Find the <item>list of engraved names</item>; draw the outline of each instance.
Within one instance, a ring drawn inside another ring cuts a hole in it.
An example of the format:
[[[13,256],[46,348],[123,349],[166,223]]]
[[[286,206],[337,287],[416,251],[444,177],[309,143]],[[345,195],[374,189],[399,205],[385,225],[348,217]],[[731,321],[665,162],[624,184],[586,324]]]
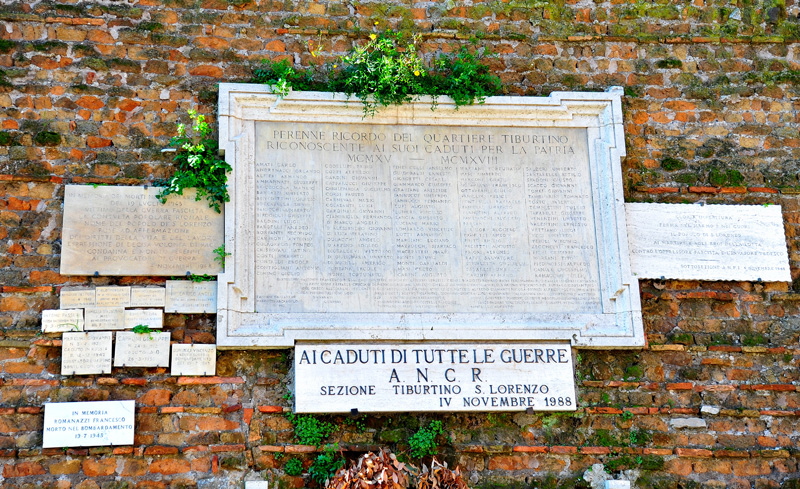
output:
[[[256,311],[272,313],[318,312],[407,313],[523,313],[600,312],[600,289],[586,133],[583,129],[499,128],[308,123],[257,123],[255,165],[256,191]]]

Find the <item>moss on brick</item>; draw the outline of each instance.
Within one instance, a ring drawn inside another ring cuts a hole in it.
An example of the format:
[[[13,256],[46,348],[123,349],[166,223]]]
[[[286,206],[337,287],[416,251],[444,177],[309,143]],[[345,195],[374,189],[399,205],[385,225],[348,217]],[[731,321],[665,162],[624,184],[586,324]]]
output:
[[[60,134],[54,132],[48,131],[41,131],[36,134],[33,139],[36,144],[42,146],[56,146],[61,143],[62,138]]]

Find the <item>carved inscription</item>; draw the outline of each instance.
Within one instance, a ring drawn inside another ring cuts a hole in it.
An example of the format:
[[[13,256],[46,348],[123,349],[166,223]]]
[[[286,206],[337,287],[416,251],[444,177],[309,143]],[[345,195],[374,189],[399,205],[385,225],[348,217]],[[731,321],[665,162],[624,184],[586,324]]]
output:
[[[172,344],[171,371],[170,375],[176,376],[183,375],[191,376],[206,375],[214,375],[216,368],[216,345],[210,344]]]
[[[736,205],[704,205],[628,203],[626,207],[632,272],[639,277],[714,280],[751,280],[788,282],[792,281],[785,238],[781,206]]]
[[[208,207],[205,201],[194,201],[194,190],[188,190],[184,196],[171,196],[165,205],[156,198],[159,188],[108,186],[97,187],[67,184],[65,192],[65,203],[61,273],[67,275],[90,275],[98,272],[102,275],[182,275],[188,272],[199,274],[214,274],[220,272],[220,266],[214,260],[213,250],[223,242],[223,217]]]
[[[256,123],[256,308],[258,312],[370,312],[596,313],[601,311],[596,235],[586,131],[582,129],[395,126],[314,123],[306,124]]]
[[[573,411],[577,408],[570,345],[566,343],[428,343],[363,344],[298,344],[295,349],[295,391],[297,412],[348,412],[354,408],[362,412],[469,411],[521,411],[529,408],[538,411]]]
[[[62,336],[62,352],[61,375],[81,375],[110,373],[112,361],[112,332],[65,332]]]

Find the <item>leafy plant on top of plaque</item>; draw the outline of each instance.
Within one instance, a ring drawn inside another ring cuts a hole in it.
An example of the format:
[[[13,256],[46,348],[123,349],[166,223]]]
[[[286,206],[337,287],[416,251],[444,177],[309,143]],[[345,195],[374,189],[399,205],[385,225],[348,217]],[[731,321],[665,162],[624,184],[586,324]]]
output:
[[[188,115],[192,122],[191,129],[187,129],[185,124],[179,123],[177,127],[178,135],[171,138],[169,146],[176,148],[176,153],[173,159],[176,165],[176,170],[173,176],[168,180],[158,196],[159,200],[164,203],[169,195],[173,194],[182,195],[184,190],[188,188],[197,188],[196,200],[200,200],[204,197],[208,200],[209,206],[221,213],[221,205],[230,200],[227,188],[227,174],[231,169],[230,165],[218,156],[218,143],[214,138],[210,137],[213,132],[211,125],[205,121],[205,116],[194,110],[189,110]]]
[[[292,89],[342,92],[362,99],[365,117],[374,115],[378,108],[409,102],[422,95],[433,96],[432,109],[436,108],[438,96],[450,96],[457,107],[482,102],[488,96],[502,93],[502,82],[483,61],[491,55],[485,48],[474,45],[464,46],[453,54],[441,54],[427,62],[418,53],[418,35],[406,40],[400,33],[388,30],[378,34],[372,33],[365,44],[355,46],[335,63],[330,63],[318,69],[296,70],[286,59],[278,62],[263,60],[262,67],[255,70],[252,82],[270,84],[278,95],[285,96]]]
[[[137,334],[146,334],[151,341],[153,338],[152,333],[160,333],[160,331],[154,330],[146,325],[140,324],[133,327],[131,331]]]

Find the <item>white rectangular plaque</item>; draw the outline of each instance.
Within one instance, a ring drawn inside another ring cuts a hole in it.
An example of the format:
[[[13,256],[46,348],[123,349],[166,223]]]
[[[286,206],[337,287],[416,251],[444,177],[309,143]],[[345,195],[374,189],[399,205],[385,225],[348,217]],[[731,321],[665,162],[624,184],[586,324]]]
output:
[[[175,376],[204,376],[215,375],[216,369],[216,345],[206,344],[172,344],[171,369],[170,375]]]
[[[84,327],[83,309],[60,309],[56,310],[42,310],[42,332],[46,333],[74,331],[83,331]]]
[[[223,243],[223,217],[210,208],[205,200],[195,201],[194,189],[185,190],[183,196],[171,195],[164,205],[156,198],[160,188],[110,186],[66,185],[65,195],[61,273],[65,275],[92,275],[96,272],[103,275],[183,275],[189,272],[196,274],[217,274],[221,269],[212,251]]]
[[[93,307],[96,305],[95,292],[95,288],[62,288],[60,292],[60,309],[72,309],[88,307]]]
[[[124,308],[120,307],[94,307],[90,308],[85,308],[84,330],[89,331],[112,330],[118,330],[125,329],[124,314]]]
[[[170,334],[165,332],[137,333],[125,331],[116,333],[116,343],[114,357],[114,366],[125,367],[150,367],[169,366],[170,354]]]
[[[302,340],[436,340],[568,340],[585,347],[632,347],[644,344],[637,284],[629,271],[620,163],[624,148],[620,93],[556,93],[547,98],[494,97],[479,105],[455,109],[447,99],[431,112],[428,99],[406,104],[364,119],[361,107],[340,94],[295,92],[282,99],[259,86],[222,84],[220,94],[221,145],[232,158],[231,202],[227,207],[227,249],[234,253],[219,285],[218,340],[223,346],[288,346]]]
[[[111,373],[112,363],[112,332],[65,332],[62,337],[61,375],[82,375]]]
[[[217,304],[217,282],[213,281],[207,282],[195,282],[188,280],[168,280],[166,283],[166,301],[165,312],[170,313],[211,313],[216,312]]]
[[[165,307],[165,287],[131,287],[131,292],[130,307]]]
[[[360,412],[487,411],[523,411],[530,408],[536,411],[572,411],[577,410],[571,348],[567,342],[541,343],[452,343],[429,342],[417,343],[298,344],[295,348],[295,395],[297,412],[320,413],[350,412],[354,408]]]
[[[124,311],[124,329],[131,329],[137,326],[142,325],[146,326],[152,329],[159,329],[163,328],[163,310],[159,309],[128,309]]]
[[[95,288],[96,302],[96,307],[130,307],[130,299],[131,287],[127,286],[104,286]]]
[[[130,400],[122,401],[108,401],[49,403],[44,403],[43,440],[43,448],[127,445],[132,445],[134,439],[135,401]]]
[[[642,278],[661,278],[693,280],[757,280],[791,282],[791,277],[782,216],[780,206],[730,205],[703,205],[628,203],[626,206],[632,269],[635,275]]]

